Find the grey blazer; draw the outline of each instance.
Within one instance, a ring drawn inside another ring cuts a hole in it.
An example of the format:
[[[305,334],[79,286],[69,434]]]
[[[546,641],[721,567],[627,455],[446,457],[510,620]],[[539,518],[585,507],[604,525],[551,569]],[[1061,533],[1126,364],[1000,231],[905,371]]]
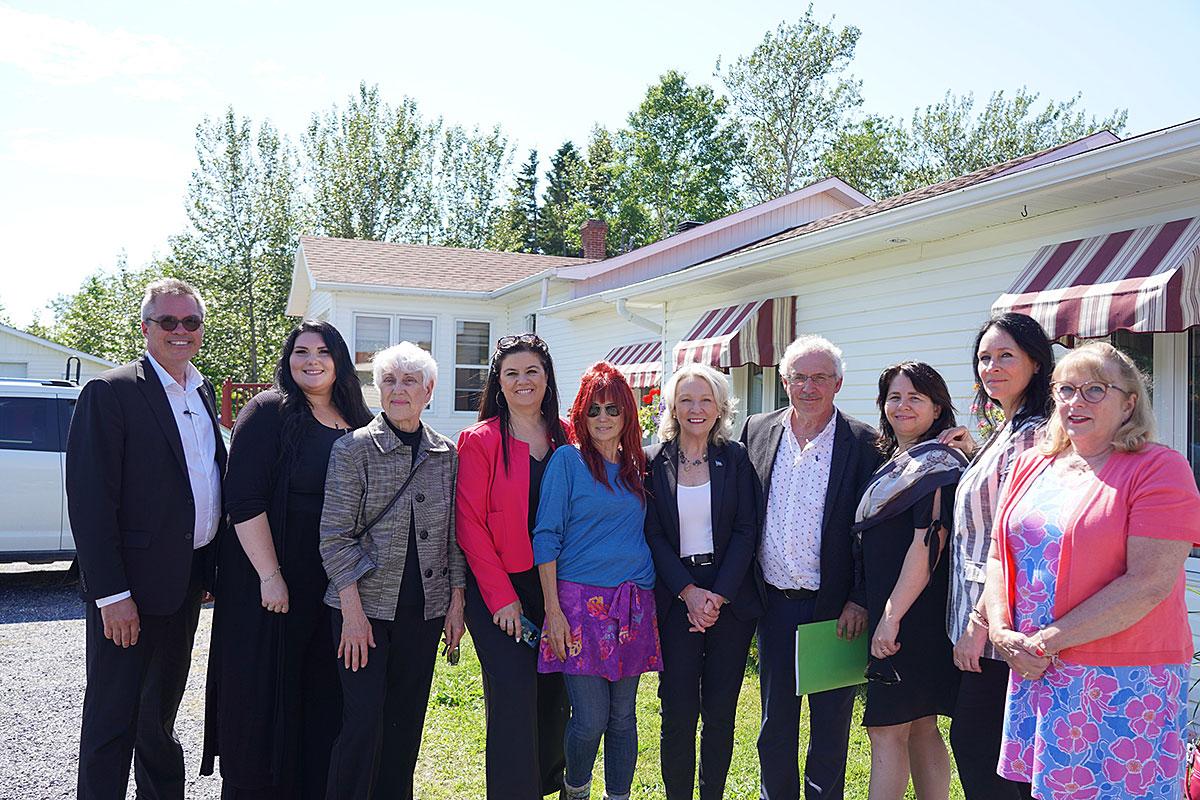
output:
[[[453,507],[458,464],[454,442],[424,424],[418,457],[418,471],[400,499],[365,535],[361,530],[382,511],[411,472],[411,450],[397,438],[381,414],[369,424],[338,440],[332,449],[328,467],[320,530],[320,554],[330,581],[324,603],[340,609],[339,591],[357,580],[364,611],[369,618],[393,621],[406,561],[410,522],[415,514],[417,551],[425,597],[424,618],[429,620],[446,614],[452,588],[465,588],[466,560],[456,541]]]

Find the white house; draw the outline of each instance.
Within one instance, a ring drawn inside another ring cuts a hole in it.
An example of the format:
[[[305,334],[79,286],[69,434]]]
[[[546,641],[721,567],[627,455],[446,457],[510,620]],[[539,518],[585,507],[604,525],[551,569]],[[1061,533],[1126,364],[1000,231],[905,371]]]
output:
[[[7,325],[0,324],[0,377],[42,379],[63,379],[69,377],[75,380],[77,364],[80,384],[85,382],[99,373],[117,366],[112,362],[56,343]]]
[[[975,329],[995,309],[1021,309],[1035,314],[1055,337],[1108,336],[1135,354],[1154,378],[1154,403],[1162,438],[1196,461],[1200,431],[1200,127],[1195,121],[1124,140],[1105,132],[876,203],[837,179],[825,180],[775,200],[699,226],[623,255],[604,260],[585,230],[585,260],[305,237],[298,250],[288,313],[329,318],[342,331],[361,360],[382,345],[408,337],[430,343],[443,371],[429,421],[449,435],[473,421],[470,399],[492,341],[502,334],[535,329],[551,345],[564,404],[573,396],[582,370],[603,357],[620,364],[637,384],[648,386],[685,359],[704,359],[728,371],[744,412],[768,410],[782,403],[773,362],[795,332],[819,332],[843,347],[849,368],[837,403],[850,414],[875,422],[875,380],[885,366],[908,357],[927,360],[944,373],[965,417],[974,382],[969,350]]]

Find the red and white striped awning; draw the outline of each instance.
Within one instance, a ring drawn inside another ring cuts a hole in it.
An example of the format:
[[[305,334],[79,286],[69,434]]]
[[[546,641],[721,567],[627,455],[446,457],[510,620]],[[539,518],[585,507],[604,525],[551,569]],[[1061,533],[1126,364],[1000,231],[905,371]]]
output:
[[[763,366],[776,364],[795,334],[795,298],[790,296],[756,301],[717,309],[706,312],[685,338],[676,345],[673,352],[676,368],[688,362],[702,362],[718,368],[728,368],[751,364]]]
[[[1157,225],[1042,247],[1007,292],[992,305],[992,313],[1021,312],[1036,318],[1052,340],[1071,335],[1085,338],[1106,336],[1119,329],[1140,332],[1179,332],[1200,324],[1200,218],[1188,218]]]
[[[662,341],[652,340],[625,345],[615,348],[608,353],[605,360],[619,368],[633,388],[647,388],[659,385],[662,377]]]

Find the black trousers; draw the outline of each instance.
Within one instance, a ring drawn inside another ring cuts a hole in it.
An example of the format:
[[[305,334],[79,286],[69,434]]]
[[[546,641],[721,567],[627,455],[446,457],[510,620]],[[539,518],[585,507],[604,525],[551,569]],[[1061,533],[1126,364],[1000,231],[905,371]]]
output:
[[[800,699],[796,695],[795,658],[795,634],[797,625],[814,621],[815,598],[789,599],[768,584],[766,609],[758,624],[762,721],[757,745],[760,763],[762,800],[797,800],[801,795],[798,761]],[[808,800],[842,800],[844,792],[849,736],[855,686],[808,695],[810,718],[810,734],[805,764],[803,796]]]
[[[444,625],[444,616],[425,621],[422,606],[398,606],[394,621],[369,619],[376,647],[369,652],[367,665],[355,672],[339,666],[343,697],[342,726],[331,755],[327,793],[329,800],[412,799],[414,777],[440,636]],[[342,616],[338,609],[332,610],[332,630],[335,643],[341,640]]]
[[[667,800],[692,800],[696,770],[696,727],[701,718],[699,782],[701,800],[720,800],[723,796],[733,748],[736,710],[756,621],[741,621],[727,609],[721,612],[717,623],[702,633],[690,633],[685,604],[676,598],[661,618],[660,637],[664,667],[658,678],[662,720],[660,748],[662,774]],[[700,572],[711,571],[715,577],[715,566],[692,568],[698,585],[709,586]]]
[[[77,789],[80,800],[125,800],[132,755],[138,800],[181,800],[184,796],[184,752],[174,732],[174,724],[187,681],[202,592],[203,558],[199,551],[193,555],[193,568],[189,588],[179,609],[168,615],[140,615],[139,643],[124,649],[105,637],[101,612],[92,601],[85,604],[86,687],[83,707]]]
[[[1009,667],[1004,661],[980,658],[981,673],[963,672],[950,731],[950,742],[966,800],[1017,800],[1031,797],[1031,785],[1009,781],[996,774],[1000,754],[1009,672]]]
[[[486,713],[487,738],[485,762],[487,797],[491,800],[534,800],[561,790],[565,766],[564,740],[570,705],[561,673],[539,674],[536,669],[537,651],[505,634],[495,625],[473,578],[468,576],[465,612],[466,623],[481,664]],[[526,616],[541,617],[527,609]]]

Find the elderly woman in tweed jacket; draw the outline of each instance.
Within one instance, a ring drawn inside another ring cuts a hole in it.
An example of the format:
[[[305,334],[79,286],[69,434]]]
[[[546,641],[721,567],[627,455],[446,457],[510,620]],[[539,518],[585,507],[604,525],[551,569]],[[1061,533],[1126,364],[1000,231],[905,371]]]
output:
[[[412,797],[413,780],[439,637],[444,634],[447,654],[455,651],[464,630],[465,559],[456,541],[453,507],[458,456],[452,441],[420,422],[437,378],[437,365],[429,353],[406,341],[377,353],[373,361],[375,385],[379,388],[383,412],[364,427],[339,440],[330,455],[321,525],[320,553],[331,582],[324,601],[333,608],[333,633],[338,645],[344,701],[342,728],[332,751],[327,798]]]

